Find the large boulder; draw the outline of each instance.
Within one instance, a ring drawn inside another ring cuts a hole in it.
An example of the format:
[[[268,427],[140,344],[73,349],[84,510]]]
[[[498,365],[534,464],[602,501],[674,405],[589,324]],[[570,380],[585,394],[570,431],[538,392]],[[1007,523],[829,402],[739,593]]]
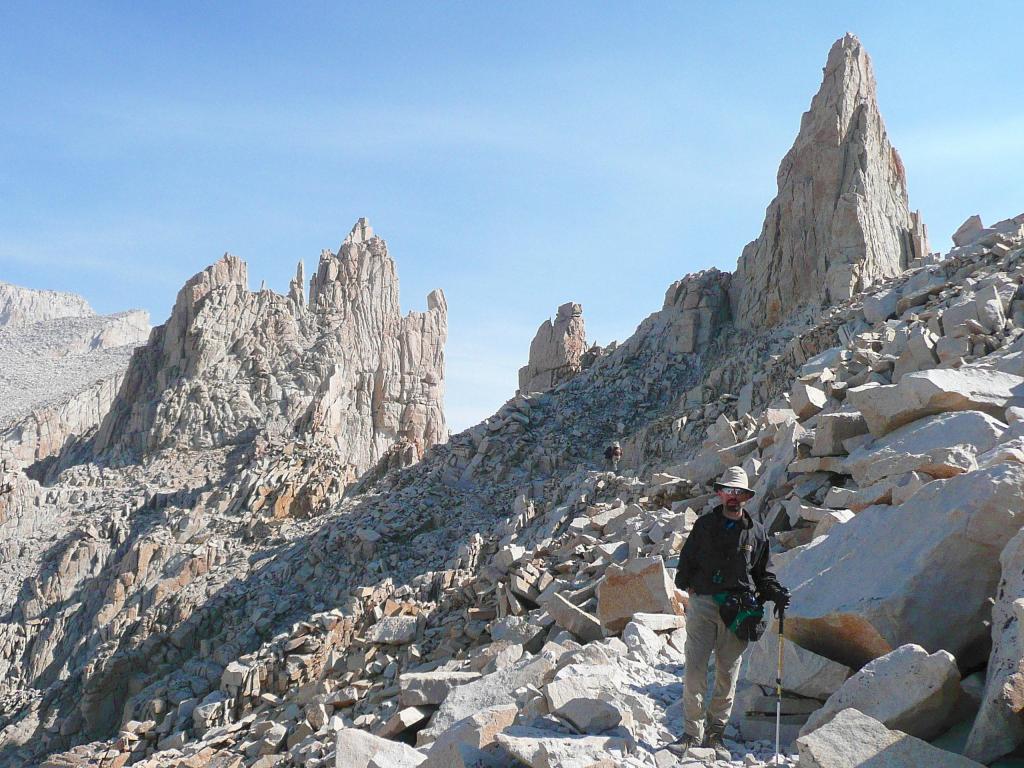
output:
[[[545,606],[557,625],[572,633],[583,642],[599,641],[603,636],[602,626],[596,618],[567,600],[560,593],[555,593]]]
[[[532,768],[590,768],[614,759],[622,760],[628,753],[627,742],[621,738],[585,735],[573,736],[557,734],[547,730],[520,726],[513,726],[497,736],[497,741],[511,756]]]
[[[798,418],[802,421],[807,419],[821,411],[828,401],[828,397],[822,389],[809,382],[798,380],[793,383],[790,403]]]
[[[1024,741],[1024,528],[1008,542],[1001,555],[1002,577],[996,594],[997,599],[992,611],[992,635],[993,647],[987,670],[985,689],[981,706],[969,736],[964,754],[986,763],[1012,751]]]
[[[933,739],[945,730],[960,694],[960,677],[954,657],[944,650],[930,654],[918,645],[905,645],[871,662],[847,680],[808,720],[800,735],[806,734],[824,725],[842,710],[853,708],[878,720],[886,726],[926,740]]]
[[[798,768],[981,768],[980,764],[954,753],[945,751],[917,738],[896,730],[891,730],[878,721],[854,709],[844,709],[824,726],[796,740],[799,753]]]
[[[1024,522],[1024,465],[1006,463],[926,484],[901,507],[872,506],[844,525],[833,528],[829,536],[786,561],[778,570],[779,579],[794,591],[785,626],[786,636],[807,649],[856,669],[904,644],[915,643],[930,651],[949,650],[965,669],[984,661],[988,653],[988,599],[994,592],[999,579],[998,555]]]
[[[472,754],[494,743],[497,734],[513,724],[518,711],[517,704],[508,704],[486,708],[459,721],[447,730],[431,745],[422,768],[461,768],[460,762],[464,765],[466,753]]]
[[[947,477],[969,469],[973,458],[993,448],[998,442],[1005,429],[1005,425],[981,411],[966,411],[933,415],[900,427],[883,437],[857,449],[847,459],[844,466],[861,487],[873,484],[884,478],[910,471],[922,471],[932,476]]]
[[[413,616],[394,616],[382,618],[367,631],[367,640],[372,643],[383,644],[404,645],[410,643],[415,639],[417,630],[417,619]]]
[[[646,699],[632,692],[630,680],[620,667],[614,664],[594,664],[581,663],[567,665],[558,671],[553,680],[544,687],[543,691],[549,710],[567,719],[583,732],[595,733],[620,725],[631,730],[635,723],[648,724],[653,723],[655,715]]]
[[[850,668],[807,650],[791,642],[783,644],[783,687],[787,692],[814,699],[825,700],[841,687],[852,672]],[[745,658],[744,679],[770,689],[774,687],[777,673],[778,653],[778,621],[773,619],[759,642],[752,644]]]
[[[849,406],[845,406],[842,410],[830,413],[824,413],[819,416],[815,432],[812,450],[812,456],[825,456],[838,455],[846,453],[842,442],[868,432],[866,421],[860,413]]]
[[[624,565],[610,564],[597,588],[598,607],[597,616],[602,626],[610,633],[619,633],[637,612],[684,615],[683,605],[676,595],[675,590],[660,556],[629,559]]]
[[[439,705],[453,688],[472,682],[480,677],[480,673],[472,671],[455,671],[442,669],[420,673],[405,673],[400,675],[399,680],[400,693],[399,699],[401,706]]]
[[[406,744],[385,739],[355,728],[346,728],[338,731],[336,739],[336,768],[367,768],[373,764],[395,768],[413,768],[426,761],[426,756]]]
[[[509,667],[486,675],[472,682],[453,688],[446,697],[431,720],[429,726],[418,734],[418,745],[430,743],[456,722],[488,707],[516,703],[515,690],[528,685],[539,687],[550,677],[554,670],[554,664],[546,654],[533,657],[523,659]]]
[[[865,385],[847,390],[848,401],[863,414],[871,434],[881,436],[901,426],[929,415],[953,411],[978,410],[1003,419],[1006,408],[1024,405],[1024,378],[998,371],[964,367],[960,369],[936,369],[911,373],[904,375],[896,385]]]

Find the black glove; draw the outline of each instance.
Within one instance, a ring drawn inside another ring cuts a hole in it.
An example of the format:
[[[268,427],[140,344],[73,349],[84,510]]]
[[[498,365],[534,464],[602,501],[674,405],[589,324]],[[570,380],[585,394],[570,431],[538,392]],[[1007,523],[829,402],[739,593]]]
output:
[[[780,584],[776,584],[771,599],[774,604],[774,615],[778,618],[783,611],[789,606],[791,599],[790,592]]]
[[[777,581],[772,580],[765,583],[761,591],[762,599],[766,602],[770,601],[774,603],[774,613],[777,618],[790,603],[790,594],[788,590]]]

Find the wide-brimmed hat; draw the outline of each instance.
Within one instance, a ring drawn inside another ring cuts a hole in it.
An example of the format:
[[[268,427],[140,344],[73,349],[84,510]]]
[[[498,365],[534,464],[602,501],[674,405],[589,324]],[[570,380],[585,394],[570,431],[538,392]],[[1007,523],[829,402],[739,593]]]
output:
[[[726,469],[717,482],[713,483],[716,490],[720,488],[734,488],[744,490],[751,493],[754,493],[753,489],[749,487],[749,479],[747,474],[741,467],[731,467]]]

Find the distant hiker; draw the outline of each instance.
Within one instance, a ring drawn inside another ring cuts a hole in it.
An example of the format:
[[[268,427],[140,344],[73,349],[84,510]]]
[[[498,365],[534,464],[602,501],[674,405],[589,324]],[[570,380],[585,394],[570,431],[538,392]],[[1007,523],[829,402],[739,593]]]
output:
[[[619,441],[614,441],[611,445],[607,447],[604,453],[604,457],[606,461],[606,468],[614,472],[618,470],[619,463],[622,457],[622,450]]]
[[[696,521],[682,549],[675,584],[689,593],[686,621],[684,701],[684,735],[668,747],[676,755],[685,755],[690,748],[702,746],[714,749],[719,760],[733,759],[723,743],[724,731],[731,715],[742,654],[750,641],[759,639],[764,630],[763,602],[774,601],[776,614],[789,604],[789,593],[770,571],[769,545],[765,529],[746,512],[744,505],[754,496],[745,470],[734,467],[726,470],[715,485],[720,504]],[[715,656],[715,685],[709,707],[706,700],[708,668],[712,651]]]

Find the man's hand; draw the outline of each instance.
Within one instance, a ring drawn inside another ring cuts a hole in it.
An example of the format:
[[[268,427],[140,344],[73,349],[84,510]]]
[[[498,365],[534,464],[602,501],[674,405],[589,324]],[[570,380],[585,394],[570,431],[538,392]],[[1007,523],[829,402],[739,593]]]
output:
[[[790,605],[790,592],[777,581],[771,580],[764,584],[761,592],[763,601],[770,601],[774,603],[774,613],[776,617]]]
[[[783,612],[789,606],[791,599],[790,592],[780,584],[776,584],[770,597],[774,604],[774,613],[777,618]]]

